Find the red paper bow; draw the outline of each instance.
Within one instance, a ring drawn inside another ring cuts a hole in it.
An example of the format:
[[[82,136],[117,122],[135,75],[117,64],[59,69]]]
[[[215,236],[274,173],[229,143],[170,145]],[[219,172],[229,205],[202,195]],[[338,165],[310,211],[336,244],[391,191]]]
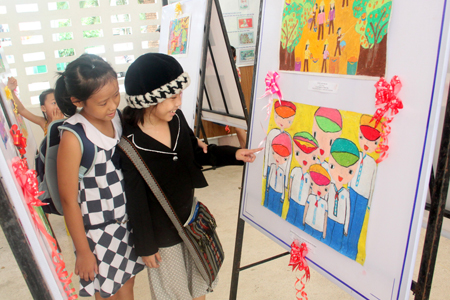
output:
[[[304,298],[307,300],[308,299],[307,294],[304,290],[306,284],[302,281],[306,278],[307,282],[310,278],[310,271],[305,256],[307,255],[308,251],[306,243],[302,243],[299,247],[299,243],[296,239],[291,245],[290,259],[289,266],[293,267],[292,271],[298,270],[301,271],[306,271],[300,280],[297,276],[297,280],[295,284],[296,294],[297,299],[300,300]],[[296,286],[299,282],[302,286],[299,290]]]
[[[377,148],[375,153],[381,153],[380,157],[376,161],[377,165],[379,163],[388,157],[387,152],[389,148],[388,143],[388,136],[391,132],[391,128],[389,124],[393,119],[396,114],[398,114],[399,110],[403,108],[403,103],[397,96],[397,95],[402,87],[402,84],[398,76],[394,76],[391,80],[390,85],[384,78],[380,78],[379,81],[375,84],[376,90],[375,96],[376,98],[376,103],[375,105],[377,109],[371,120],[376,120],[375,127],[381,122],[382,127],[381,138],[381,142]]]
[[[26,152],[26,150],[27,142],[25,137],[23,137],[21,132],[16,124],[15,124],[11,126],[10,134],[11,134],[14,145],[18,148],[19,152],[21,154],[22,158]]]
[[[16,157],[12,159],[12,166],[13,172],[22,190],[25,200],[34,223],[40,232],[45,238],[51,250],[52,260],[58,277],[62,284],[68,300],[78,299],[78,295],[76,295],[74,288],[70,288],[72,273],[70,277],[65,269],[65,264],[60,253],[58,252],[56,240],[47,231],[39,216],[33,206],[42,206],[48,204],[41,201],[36,197],[38,197],[45,192],[39,192],[38,183],[35,170],[28,169],[26,159],[21,159]],[[11,131],[17,130],[17,126],[13,125]]]

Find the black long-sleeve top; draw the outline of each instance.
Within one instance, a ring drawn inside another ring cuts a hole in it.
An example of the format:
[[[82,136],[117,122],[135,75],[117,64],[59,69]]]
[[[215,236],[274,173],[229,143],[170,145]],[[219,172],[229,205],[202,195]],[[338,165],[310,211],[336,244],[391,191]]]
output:
[[[207,186],[207,182],[202,173],[201,166],[206,165],[217,166],[243,164],[235,159],[235,155],[238,147],[209,145],[206,155],[198,145],[196,137],[188,125],[182,112],[178,110],[169,125],[171,136],[171,149],[144,133],[140,128],[124,124],[123,134],[133,143],[149,168],[171,204],[182,223],[186,222],[190,214],[193,203],[194,189]],[[124,153],[120,151],[125,184],[125,189],[127,201],[127,211],[133,229],[136,253],[141,256],[147,256],[155,254],[160,247],[169,247],[177,244],[182,241],[175,227],[133,164]]]

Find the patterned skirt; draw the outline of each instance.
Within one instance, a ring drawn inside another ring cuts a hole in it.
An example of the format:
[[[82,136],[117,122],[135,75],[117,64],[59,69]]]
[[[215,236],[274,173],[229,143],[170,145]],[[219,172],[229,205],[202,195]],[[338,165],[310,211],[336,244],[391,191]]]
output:
[[[151,292],[151,300],[191,300],[209,293],[208,286],[198,270],[191,255],[183,242],[173,246],[165,248],[160,248],[159,252],[161,256],[161,261],[158,268],[147,268]],[[212,286],[214,288],[218,282],[217,277]]]

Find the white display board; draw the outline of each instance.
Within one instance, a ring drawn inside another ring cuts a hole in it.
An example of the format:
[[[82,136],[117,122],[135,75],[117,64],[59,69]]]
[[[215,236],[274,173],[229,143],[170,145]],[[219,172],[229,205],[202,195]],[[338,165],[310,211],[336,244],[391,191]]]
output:
[[[12,166],[12,162],[14,158],[19,157],[19,153],[13,143],[12,137],[10,133],[10,125],[7,119],[8,117],[12,125],[18,123],[10,105],[11,100],[6,100],[4,79],[11,75],[8,66],[3,73],[0,73],[0,100],[6,108],[8,116],[1,108],[0,112],[0,170],[2,182],[17,216],[19,219],[41,273],[47,285],[49,291],[54,299],[69,299],[64,291],[62,282],[58,279],[58,275],[52,260],[51,249],[45,237],[36,226],[34,222],[22,191],[22,189],[15,177]],[[29,129],[27,139],[27,152],[26,154],[30,170],[34,165],[34,154],[36,150],[36,146],[32,132]],[[21,126],[21,130],[29,128],[29,124],[26,122]],[[0,55],[4,55],[1,50]]]
[[[183,14],[176,15],[175,9],[177,4],[163,6],[161,24],[161,36],[159,52],[169,54],[169,48],[174,37],[171,33],[171,24],[173,20],[189,16],[189,27],[186,51],[182,54],[172,54],[183,67],[184,71],[189,73],[191,84],[183,93],[183,102],[181,108],[191,128],[194,128],[194,121],[196,113],[196,106],[200,93],[204,93],[201,77],[202,60],[204,51],[208,51],[205,66],[205,80],[204,85],[208,94],[203,94],[203,108],[220,113],[215,113],[206,111],[202,111],[202,119],[225,125],[229,125],[246,129],[247,125],[242,104],[243,95],[238,85],[238,75],[233,61],[228,52],[226,41],[226,33],[220,21],[219,12],[214,1],[208,0],[185,0],[180,2]],[[210,23],[206,25],[208,5],[210,1],[212,2]],[[209,36],[205,45],[205,26],[209,26]],[[225,98],[226,108],[223,102]]]
[[[199,91],[200,71],[201,61],[203,50],[203,41],[205,25],[205,19],[207,7],[207,0],[185,0],[180,2],[183,13],[177,17],[186,16],[190,16],[188,43],[188,51],[184,56],[178,55],[174,56],[182,66],[185,72],[189,74],[191,81],[190,85],[183,93],[181,108],[190,127],[194,129],[194,124],[197,99]],[[159,53],[168,54],[170,22],[176,18],[175,8],[177,4],[173,3],[162,8],[160,40],[159,47]]]
[[[428,181],[432,163],[441,104],[444,92],[449,50],[449,8],[446,0],[438,0],[427,3],[426,14],[419,8],[423,3],[416,0],[393,0],[388,36],[386,78],[389,82],[393,76],[398,75],[403,85],[398,97],[403,101],[404,107],[391,123],[392,132],[389,136],[389,157],[378,165],[374,192],[370,209],[370,216],[366,242],[366,256],[363,264],[349,258],[291,224],[262,205],[264,153],[260,153],[254,163],[246,166],[242,198],[241,218],[288,250],[294,239],[307,243],[309,250],[307,257],[309,265],[328,278],[357,299],[408,299],[428,186]],[[300,73],[280,72],[279,84],[285,100],[295,102],[298,108],[306,105],[324,107],[363,114],[373,115],[375,111],[375,84],[377,79],[361,79],[353,77]],[[264,108],[269,98],[259,99],[264,93],[266,73],[279,70],[280,33],[284,2],[266,0],[262,2],[262,15],[253,96],[249,148],[256,148],[266,138],[270,120]],[[317,91],[318,85],[333,87],[329,93]],[[349,1],[349,10],[355,1]]]
[[[259,10],[259,1],[255,0],[220,0],[220,4],[229,38],[230,44],[236,48],[236,56],[237,60],[236,63],[239,67],[244,66],[249,66],[254,64],[255,45],[256,45]]]
[[[247,129],[246,117],[244,113],[243,106],[244,97],[241,90],[238,76],[234,62],[230,56],[226,41],[226,33],[223,25],[220,21],[220,12],[216,6],[216,2],[212,0],[213,4],[211,14],[208,52],[206,64],[205,91],[203,98],[203,104],[202,119],[226,125]],[[220,113],[208,112],[209,109]]]

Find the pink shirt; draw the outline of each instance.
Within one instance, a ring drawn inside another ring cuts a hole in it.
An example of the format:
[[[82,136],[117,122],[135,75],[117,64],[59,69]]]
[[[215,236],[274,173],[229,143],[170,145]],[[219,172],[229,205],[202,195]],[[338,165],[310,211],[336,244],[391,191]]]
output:
[[[325,12],[321,12],[323,13],[319,13],[317,17],[318,24],[323,24],[325,20]]]

